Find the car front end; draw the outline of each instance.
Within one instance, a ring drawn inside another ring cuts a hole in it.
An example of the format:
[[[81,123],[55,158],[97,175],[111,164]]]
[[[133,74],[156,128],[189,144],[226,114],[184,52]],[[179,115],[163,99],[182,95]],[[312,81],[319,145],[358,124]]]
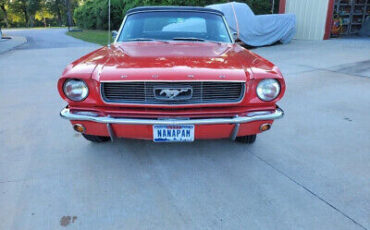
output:
[[[283,97],[285,90],[285,82],[278,68],[266,60],[234,43],[227,26],[221,27],[225,20],[220,12],[202,8],[196,10],[189,8],[171,9],[159,8],[140,8],[128,12],[114,44],[110,47],[104,47],[85,56],[68,66],[58,82],[58,89],[61,96],[69,104],[59,114],[64,118],[70,120],[75,130],[81,133],[89,140],[98,142],[120,138],[128,138],[152,140],[156,142],[173,142],[182,141],[189,142],[199,139],[213,139],[228,138],[248,143],[254,142],[256,134],[269,130],[274,120],[283,117],[283,111],[275,103]],[[204,30],[214,31],[215,27],[219,31],[214,35],[197,30],[184,33],[185,24],[204,23]],[[157,30],[155,25],[162,23]]]

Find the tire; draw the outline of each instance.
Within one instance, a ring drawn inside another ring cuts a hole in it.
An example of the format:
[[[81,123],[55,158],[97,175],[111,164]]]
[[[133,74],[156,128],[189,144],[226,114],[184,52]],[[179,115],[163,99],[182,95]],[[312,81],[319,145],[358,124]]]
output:
[[[250,136],[245,136],[237,137],[236,140],[238,142],[246,144],[253,144],[255,142],[256,138],[257,135],[248,135]]]
[[[82,134],[84,138],[92,142],[99,143],[106,142],[110,140],[110,137],[102,136],[96,136],[92,135]]]

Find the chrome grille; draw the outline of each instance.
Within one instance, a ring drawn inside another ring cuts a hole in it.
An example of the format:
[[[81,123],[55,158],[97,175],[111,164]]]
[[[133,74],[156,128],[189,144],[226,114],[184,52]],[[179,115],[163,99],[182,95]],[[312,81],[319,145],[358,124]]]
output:
[[[182,104],[202,104],[225,103],[235,103],[241,101],[244,95],[245,87],[245,83],[241,82],[197,82],[192,82],[107,82],[101,83],[101,93],[104,101],[110,103],[133,104],[171,104],[175,105]],[[182,100],[161,100],[156,97],[154,90],[161,87],[165,88],[192,88],[192,97]]]

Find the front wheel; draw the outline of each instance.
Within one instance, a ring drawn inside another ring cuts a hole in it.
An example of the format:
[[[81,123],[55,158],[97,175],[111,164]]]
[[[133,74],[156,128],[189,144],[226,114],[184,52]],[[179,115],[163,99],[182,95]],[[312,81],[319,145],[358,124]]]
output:
[[[96,136],[92,135],[82,134],[84,138],[92,142],[99,143],[106,142],[110,140],[110,137],[102,136]]]
[[[255,142],[256,138],[257,135],[248,135],[250,136],[245,136],[237,137],[236,140],[238,142],[246,144],[253,144]]]

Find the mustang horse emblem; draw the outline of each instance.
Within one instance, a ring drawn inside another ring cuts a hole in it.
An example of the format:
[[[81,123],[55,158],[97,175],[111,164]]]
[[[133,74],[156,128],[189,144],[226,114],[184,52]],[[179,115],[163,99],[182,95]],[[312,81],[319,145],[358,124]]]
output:
[[[168,99],[172,99],[179,95],[180,94],[184,92],[186,92],[190,89],[162,89],[159,94],[160,95],[165,95]]]

